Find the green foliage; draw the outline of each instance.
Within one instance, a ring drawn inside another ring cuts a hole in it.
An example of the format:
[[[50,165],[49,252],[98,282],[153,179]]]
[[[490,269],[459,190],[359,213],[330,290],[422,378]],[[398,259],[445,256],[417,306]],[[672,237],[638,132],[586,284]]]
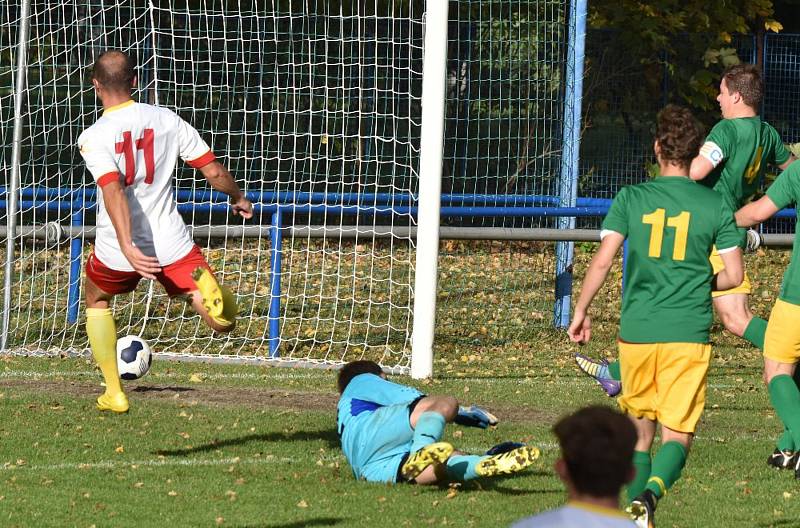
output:
[[[611,29],[618,33],[617,45],[624,56],[643,65],[645,86],[660,85],[665,67],[683,102],[707,111],[713,108],[719,74],[725,67],[738,61],[731,44],[733,35],[762,32],[766,30],[778,32],[783,26],[771,18],[774,10],[773,0],[737,0],[726,2],[707,2],[703,0],[658,0],[645,3],[634,0],[599,0],[589,3],[589,21],[592,28]]]

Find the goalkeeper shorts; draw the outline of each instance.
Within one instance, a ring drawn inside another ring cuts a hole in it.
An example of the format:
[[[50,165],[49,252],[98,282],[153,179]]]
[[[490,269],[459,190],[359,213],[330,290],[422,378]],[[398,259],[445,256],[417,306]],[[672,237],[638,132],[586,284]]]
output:
[[[357,447],[350,452],[349,448],[344,450],[356,478],[372,482],[394,483],[398,481],[399,468],[409,454],[415,430],[410,425],[410,403],[406,403],[380,407],[373,412],[364,413],[345,423],[343,445],[351,444]]]

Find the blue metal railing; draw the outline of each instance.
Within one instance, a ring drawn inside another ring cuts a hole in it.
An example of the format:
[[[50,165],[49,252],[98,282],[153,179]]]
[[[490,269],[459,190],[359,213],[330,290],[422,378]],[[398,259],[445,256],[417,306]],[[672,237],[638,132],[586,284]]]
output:
[[[323,213],[376,216],[401,215],[414,217],[417,212],[416,197],[412,195],[333,193],[264,192],[247,194],[253,202],[256,220],[270,214],[270,301],[268,317],[268,340],[270,356],[277,357],[279,353],[280,333],[280,290],[282,270],[282,243],[285,226],[283,215],[287,212],[304,214]],[[577,198],[575,207],[558,207],[559,197],[547,196],[442,194],[441,216],[450,217],[600,217],[606,215],[611,199]],[[22,190],[18,208],[23,214],[31,210],[69,213],[72,227],[83,227],[85,213],[96,207],[96,190],[87,188],[30,188]],[[227,196],[223,193],[180,189],[175,192],[179,212],[224,213],[228,212]],[[82,236],[72,236],[70,243],[70,258],[67,320],[71,324],[76,323],[79,315],[80,283],[83,243]],[[0,210],[6,211],[6,187],[0,187]],[[794,218],[795,210],[785,209],[776,214],[777,218]],[[562,315],[556,303],[553,316]]]

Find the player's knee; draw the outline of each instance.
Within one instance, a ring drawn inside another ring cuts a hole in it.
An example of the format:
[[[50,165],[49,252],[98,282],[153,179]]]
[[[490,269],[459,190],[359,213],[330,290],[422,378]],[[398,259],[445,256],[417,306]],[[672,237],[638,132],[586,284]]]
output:
[[[687,454],[692,442],[693,434],[674,430],[664,426],[662,426],[662,444],[669,442],[678,442],[683,446]]]
[[[455,397],[449,396],[439,396],[437,403],[437,411],[442,414],[447,422],[451,422],[455,420],[458,412],[458,402]]]
[[[454,421],[458,411],[458,402],[453,396],[428,396],[421,400],[417,405],[417,409],[415,412],[421,413],[428,412],[434,412],[442,415],[447,422],[451,422]]]
[[[743,310],[729,310],[718,314],[726,330],[740,337],[742,337],[749,321],[746,312]]]

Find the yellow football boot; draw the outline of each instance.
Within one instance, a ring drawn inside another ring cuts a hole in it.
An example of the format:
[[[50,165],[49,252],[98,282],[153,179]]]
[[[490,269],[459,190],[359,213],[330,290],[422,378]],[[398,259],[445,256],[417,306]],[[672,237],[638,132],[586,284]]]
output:
[[[129,403],[127,397],[123,392],[120,392],[114,395],[106,393],[97,398],[97,402],[96,405],[98,410],[103,411],[112,411],[118,413],[126,413],[129,409]]]
[[[401,468],[401,474],[403,478],[410,481],[419,476],[425,469],[433,464],[444,464],[454,451],[453,446],[446,442],[437,442],[428,445],[411,454]]]

